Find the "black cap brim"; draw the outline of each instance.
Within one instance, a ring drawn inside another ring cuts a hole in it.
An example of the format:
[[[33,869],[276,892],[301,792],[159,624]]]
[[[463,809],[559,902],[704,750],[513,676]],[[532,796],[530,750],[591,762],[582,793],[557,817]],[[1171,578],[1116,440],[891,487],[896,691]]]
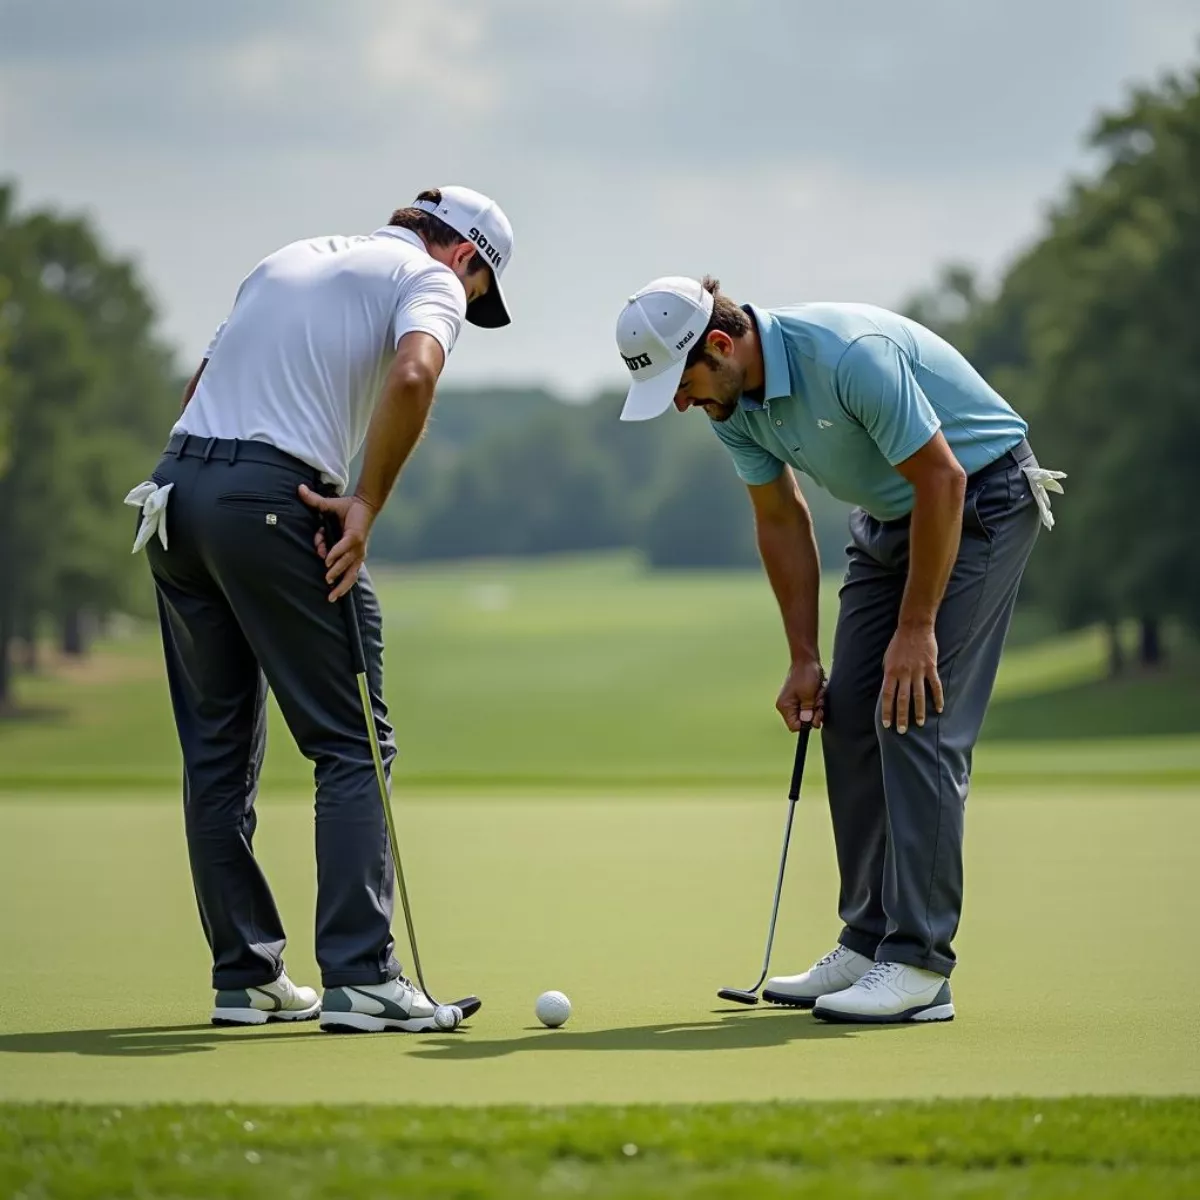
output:
[[[466,320],[477,327],[486,328],[499,328],[511,324],[511,318],[503,292],[498,279],[489,267],[491,282],[487,292],[482,296],[468,305],[466,313]]]

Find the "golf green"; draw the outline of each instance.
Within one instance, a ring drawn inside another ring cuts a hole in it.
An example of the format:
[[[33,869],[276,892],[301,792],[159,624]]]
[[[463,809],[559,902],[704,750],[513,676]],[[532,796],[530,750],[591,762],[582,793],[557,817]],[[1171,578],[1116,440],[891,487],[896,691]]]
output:
[[[434,990],[445,997],[478,991],[486,1007],[456,1034],[356,1037],[320,1035],[315,1025],[222,1031],[208,1026],[208,965],[188,881],[180,815],[170,797],[29,793],[0,803],[0,950],[7,981],[0,1017],[0,1100],[295,1102],[551,1103],[1199,1092],[1200,1054],[1193,1012],[1200,982],[1195,943],[1195,848],[1200,842],[1200,797],[1194,787],[1123,787],[978,790],[969,804],[966,911],[954,984],[958,1021],[937,1027],[826,1027],[802,1012],[724,1010],[716,987],[748,985],[758,972],[785,805],[782,795],[584,795],[518,799],[482,794],[399,797],[397,809],[423,955]],[[837,930],[832,849],[823,795],[815,785],[801,799],[774,963],[776,971],[800,969],[831,945]],[[290,927],[289,972],[299,981],[316,982],[311,933],[314,886],[311,809],[299,796],[271,789],[261,798],[258,848]],[[568,992],[576,1013],[561,1031],[541,1030],[532,1017],[533,1000],[548,987]]]

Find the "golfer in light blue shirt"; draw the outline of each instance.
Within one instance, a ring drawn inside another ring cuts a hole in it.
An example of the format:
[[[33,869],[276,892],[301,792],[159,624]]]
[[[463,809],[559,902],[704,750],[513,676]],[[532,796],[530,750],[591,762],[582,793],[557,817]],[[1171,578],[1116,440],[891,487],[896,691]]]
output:
[[[1027,424],[950,344],[913,320],[871,305],[823,303],[768,310],[732,302],[713,279],[670,277],[654,281],[629,299],[618,320],[616,341],[633,381],[621,418],[641,420],[702,407],[751,494],[760,553],[781,609],[791,663],[776,705],[791,730],[820,726],[841,882],[839,911],[843,927],[833,950],[802,974],[770,979],[763,998],[777,1004],[810,1008],[824,1020],[863,1023],[950,1020],[955,1015],[949,982],[962,903],[962,836],[972,750],[980,732],[1023,571],[1041,526],[1053,524],[1046,492],[1062,475],[1040,469],[1026,440]],[[849,556],[828,679],[817,648],[820,568],[810,515],[793,471],[853,505]]]

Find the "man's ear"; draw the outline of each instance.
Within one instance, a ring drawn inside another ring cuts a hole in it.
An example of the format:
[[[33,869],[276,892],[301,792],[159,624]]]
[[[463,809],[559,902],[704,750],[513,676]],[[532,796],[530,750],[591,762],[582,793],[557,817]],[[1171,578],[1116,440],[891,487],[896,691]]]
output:
[[[724,358],[732,356],[734,348],[734,342],[728,333],[721,330],[713,330],[708,333],[705,343],[706,348],[718,356]]]
[[[463,241],[456,246],[452,253],[449,265],[456,273],[465,268],[467,263],[472,259],[476,252],[476,247],[471,241]]]

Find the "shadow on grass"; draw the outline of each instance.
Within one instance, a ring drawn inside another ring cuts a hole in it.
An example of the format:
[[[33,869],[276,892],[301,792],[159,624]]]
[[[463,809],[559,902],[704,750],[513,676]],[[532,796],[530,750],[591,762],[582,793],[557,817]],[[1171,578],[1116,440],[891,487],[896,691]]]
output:
[[[116,1057],[157,1057],[211,1051],[226,1045],[306,1033],[315,1036],[320,1031],[311,1026],[305,1031],[292,1031],[282,1024],[238,1030],[223,1030],[208,1024],[157,1026],[0,1034],[0,1053],[59,1054]]]
[[[65,706],[40,705],[18,705],[14,701],[0,703],[0,724],[37,723],[63,723],[71,713]]]
[[[453,1034],[407,1035],[416,1046],[416,1056],[453,1061],[497,1058],[528,1051],[713,1051],[782,1045],[792,1041],[835,1038],[885,1030],[900,1031],[914,1026],[828,1025],[814,1020],[809,1013],[769,1011],[722,1010],[713,1014],[715,1019],[692,1023],[675,1022],[595,1030],[550,1030],[535,1026],[512,1038],[483,1040],[475,1037],[472,1024]],[[346,1035],[327,1035],[311,1024],[300,1030],[283,1025],[224,1030],[205,1024],[2,1034],[0,1038],[0,1055],[9,1053],[139,1058],[168,1057],[285,1039],[293,1046],[317,1038],[331,1043]]]
[[[530,1036],[488,1040],[434,1035],[423,1039],[415,1057],[466,1060],[497,1058],[524,1052],[635,1051],[711,1051],[757,1048],[781,1045],[794,1041],[824,1040],[868,1033],[910,1031],[914,1025],[856,1025],[828,1024],[814,1019],[809,1013],[796,1011],[759,1010],[751,1014],[743,1009],[714,1011],[720,1019],[691,1023],[676,1022],[583,1031],[529,1027]],[[737,1015],[722,1016],[729,1011]]]

